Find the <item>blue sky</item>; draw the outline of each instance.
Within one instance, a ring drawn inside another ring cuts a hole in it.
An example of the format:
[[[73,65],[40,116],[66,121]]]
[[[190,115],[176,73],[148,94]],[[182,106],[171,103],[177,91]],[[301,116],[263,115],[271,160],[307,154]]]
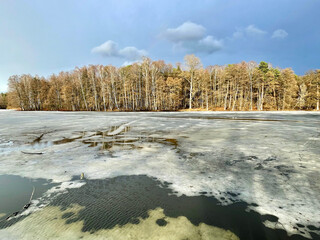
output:
[[[146,55],[155,60],[162,59],[170,63],[182,62],[185,54],[193,53],[201,58],[204,66],[210,65],[234,63],[253,60],[258,62],[264,60],[282,68],[292,67],[299,76],[311,69],[320,68],[320,27],[319,0],[213,0],[185,1],[117,0],[112,1],[100,0],[0,0],[0,91],[6,91],[8,77],[15,74],[29,73],[45,76],[88,64],[112,64],[118,66],[139,60],[142,55]]]

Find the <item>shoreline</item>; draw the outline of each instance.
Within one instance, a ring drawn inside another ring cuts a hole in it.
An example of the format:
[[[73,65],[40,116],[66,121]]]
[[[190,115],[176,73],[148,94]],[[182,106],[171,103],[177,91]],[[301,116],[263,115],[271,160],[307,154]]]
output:
[[[92,110],[94,111],[80,110],[75,111],[69,110],[31,110],[11,109],[0,109],[0,111],[9,111],[30,112],[107,112],[105,113],[118,112],[122,113],[129,112],[161,112],[165,113],[168,112],[213,112],[211,113],[218,112],[223,112],[227,113],[238,112],[244,112],[248,113],[253,112],[255,113],[260,112],[316,112],[320,113],[320,111],[316,110],[266,110],[232,110],[234,111],[227,110],[223,110],[219,109],[215,110],[197,109],[189,109],[169,110],[160,110],[156,111],[152,110],[139,110],[135,111],[129,110],[117,110],[109,111],[111,110],[105,111],[98,111]]]

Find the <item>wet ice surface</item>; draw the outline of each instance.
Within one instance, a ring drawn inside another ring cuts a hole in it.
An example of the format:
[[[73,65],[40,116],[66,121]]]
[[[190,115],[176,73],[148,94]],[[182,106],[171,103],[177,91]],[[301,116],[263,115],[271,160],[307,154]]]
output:
[[[267,220],[263,223],[268,227],[284,229],[291,234],[300,234],[308,238],[315,233],[319,234],[320,217],[320,114],[312,112],[278,112],[246,113],[239,112],[231,113],[220,112],[182,113],[106,113],[80,112],[28,112],[0,111],[0,174],[13,174],[25,177],[51,179],[55,182],[64,184],[84,172],[86,179],[102,179],[124,175],[136,175],[143,174],[172,183],[170,187],[176,195],[199,196],[199,195],[214,196],[225,206],[237,201],[247,202],[252,209],[262,214],[274,215],[278,218],[277,223]]]

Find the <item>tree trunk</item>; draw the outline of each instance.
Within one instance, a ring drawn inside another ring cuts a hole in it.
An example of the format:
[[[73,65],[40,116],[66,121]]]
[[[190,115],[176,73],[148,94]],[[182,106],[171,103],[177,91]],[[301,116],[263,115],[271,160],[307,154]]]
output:
[[[88,107],[85,95],[83,86],[80,74],[79,72],[78,77],[80,84],[82,94],[85,106],[87,111],[88,111]]]
[[[209,110],[209,106],[207,105],[209,105],[208,96],[208,89],[206,89],[206,110],[208,111]]]
[[[317,85],[317,103],[316,110],[319,111],[319,110],[320,105],[319,107],[320,103],[319,105],[320,101],[319,97],[320,99],[319,92],[319,85]]]
[[[189,101],[189,109],[192,109],[192,98],[193,84],[193,74],[191,74],[190,85]]]
[[[224,105],[224,110],[228,109],[227,108],[227,100],[229,92],[229,82],[228,80],[227,87],[227,91],[225,96]]]

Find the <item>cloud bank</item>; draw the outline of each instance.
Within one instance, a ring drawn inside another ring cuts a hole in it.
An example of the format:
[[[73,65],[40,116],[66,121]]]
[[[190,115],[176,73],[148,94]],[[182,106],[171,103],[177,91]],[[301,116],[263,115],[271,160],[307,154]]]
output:
[[[276,29],[271,36],[268,32],[252,24],[245,27],[239,28],[233,33],[232,37],[226,37],[222,39],[215,38],[214,36],[206,34],[207,29],[203,26],[189,21],[187,21],[175,28],[168,28],[163,32],[161,33],[160,37],[172,43],[174,49],[181,50],[184,52],[193,53],[212,54],[224,48],[224,44],[229,44],[230,40],[235,41],[239,39],[262,39],[265,37],[270,37],[273,39],[285,39],[289,34],[283,29]],[[125,61],[124,65],[131,64],[142,59],[143,56],[147,56],[148,52],[145,50],[137,48],[133,46],[128,46],[123,48],[119,48],[118,44],[112,40],[108,40],[102,44],[93,48],[90,52],[99,54],[105,57],[112,57],[124,59]]]
[[[135,61],[139,60],[144,56],[148,55],[148,52],[142,49],[142,50],[137,49],[136,47],[130,46],[119,49],[118,44],[113,41],[109,40],[104,43],[98,46],[93,48],[91,51],[92,53],[96,53],[106,57],[115,57],[120,58],[131,61]]]

